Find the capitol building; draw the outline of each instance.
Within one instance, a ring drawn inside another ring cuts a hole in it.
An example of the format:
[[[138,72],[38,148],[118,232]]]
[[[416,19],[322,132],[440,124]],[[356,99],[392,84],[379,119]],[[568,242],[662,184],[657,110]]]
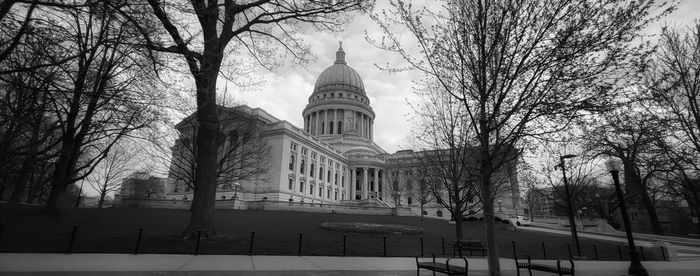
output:
[[[361,77],[346,61],[346,54],[341,45],[336,53],[335,62],[319,75],[302,113],[304,125],[300,127],[275,117],[264,110],[243,105],[232,107],[220,107],[220,113],[241,112],[253,117],[261,126],[258,139],[263,142],[269,152],[265,157],[266,170],[262,173],[228,183],[220,179],[217,191],[217,207],[233,200],[233,208],[250,209],[252,205],[247,203],[263,201],[270,202],[299,203],[361,206],[392,208],[398,205],[408,206],[417,204],[417,200],[407,193],[396,203],[396,197],[390,196],[389,178],[393,176],[410,177],[411,173],[402,173],[411,168],[402,168],[400,160],[404,160],[411,151],[400,151],[391,155],[374,142],[374,122],[377,115],[373,109]],[[184,166],[176,166],[187,154],[182,152],[182,147],[174,146],[168,182],[166,189],[166,198],[174,200],[191,200],[193,191],[187,184],[187,179],[177,176]],[[176,126],[181,135],[177,143],[191,143],[187,138],[193,130],[187,127],[193,119],[191,115]],[[431,216],[443,216],[439,205],[432,202]],[[227,133],[228,124],[222,119],[222,133]],[[517,186],[517,181],[513,181],[510,185]]]

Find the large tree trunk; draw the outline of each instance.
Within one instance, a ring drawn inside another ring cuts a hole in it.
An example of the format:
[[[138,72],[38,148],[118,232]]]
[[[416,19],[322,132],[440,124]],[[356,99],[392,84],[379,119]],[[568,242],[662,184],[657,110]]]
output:
[[[650,225],[655,235],[664,235],[663,230],[660,224],[658,216],[654,205],[645,186],[642,182],[641,177],[637,172],[636,167],[632,162],[624,162],[624,170],[625,182],[633,188],[631,189],[635,192],[635,197],[639,198],[649,217]]]
[[[15,206],[19,205],[24,197],[25,190],[30,177],[37,158],[38,145],[39,130],[40,128],[38,123],[33,127],[31,135],[30,142],[26,158],[24,160],[21,169],[20,167],[19,175],[15,184],[13,192],[9,202],[11,206]]]
[[[101,191],[100,194],[100,196],[98,204],[98,209],[101,208],[102,208],[105,197],[107,192],[106,185],[105,183],[105,185]]]
[[[73,150],[74,152],[73,140],[68,138],[63,138],[59,157],[54,166],[55,166],[54,172],[51,180],[49,196],[46,204],[42,210],[42,212],[52,215],[58,215],[61,210],[61,200],[69,183],[69,177],[71,177],[71,172],[74,166],[74,163],[76,159],[71,157]],[[64,134],[64,137],[71,137],[73,134]]]
[[[494,220],[493,191],[490,178],[491,174],[491,164],[489,152],[488,133],[483,131],[487,128],[485,120],[481,119],[480,126],[482,130],[482,134],[480,138],[480,154],[479,158],[480,174],[480,185],[483,205],[484,221],[486,234],[486,238],[488,257],[489,275],[494,276],[501,276],[500,266],[500,262],[498,254],[498,248],[496,242],[496,238]]]
[[[202,63],[202,73],[195,77],[197,88],[197,103],[198,109],[196,115],[197,124],[196,157],[195,189],[191,209],[191,214],[189,223],[183,234],[183,239],[195,238],[199,231],[206,237],[212,237],[216,234],[213,223],[215,204],[217,177],[217,152],[218,146],[217,139],[219,132],[219,122],[216,104],[216,82],[218,74],[218,64],[214,56],[206,55],[211,63]]]

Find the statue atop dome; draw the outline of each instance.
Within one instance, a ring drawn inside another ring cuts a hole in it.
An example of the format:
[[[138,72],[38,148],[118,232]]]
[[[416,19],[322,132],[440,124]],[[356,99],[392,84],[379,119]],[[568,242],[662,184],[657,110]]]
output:
[[[346,64],[345,59],[345,53],[342,47],[342,41],[339,41],[339,48],[337,52],[336,53],[336,62],[335,60],[334,64]]]

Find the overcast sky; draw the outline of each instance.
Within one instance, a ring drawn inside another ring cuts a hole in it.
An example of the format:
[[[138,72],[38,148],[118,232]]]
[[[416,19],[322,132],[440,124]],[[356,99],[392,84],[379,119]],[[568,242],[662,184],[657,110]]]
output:
[[[273,72],[261,69],[260,73],[266,82],[253,91],[237,92],[236,99],[252,107],[260,107],[280,119],[289,121],[298,127],[303,127],[302,111],[308,102],[308,98],[311,94],[317,77],[326,68],[333,64],[339,40],[343,41],[347,64],[358,72],[362,78],[376,116],[374,128],[375,133],[374,140],[390,154],[407,146],[406,139],[410,130],[409,118],[411,110],[406,102],[413,99],[413,82],[421,76],[416,72],[389,73],[378,69],[376,64],[399,66],[401,62],[396,56],[374,47],[365,40],[365,31],[373,38],[381,38],[381,32],[368,15],[359,15],[345,27],[345,31],[336,34],[320,33],[307,34],[307,41],[310,42],[318,59],[304,67],[300,66],[286,66]],[[679,9],[663,21],[674,24],[690,24],[700,11],[700,0],[687,0],[680,4]],[[659,24],[649,28],[648,33],[660,32]],[[376,9],[386,7],[386,1],[380,0]]]

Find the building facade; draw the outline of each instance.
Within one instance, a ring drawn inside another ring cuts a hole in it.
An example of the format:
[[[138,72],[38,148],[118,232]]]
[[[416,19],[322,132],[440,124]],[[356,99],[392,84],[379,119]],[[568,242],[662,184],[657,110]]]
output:
[[[231,108],[219,107],[225,112],[243,112],[253,117],[262,125],[259,136],[269,149],[268,170],[258,176],[227,183],[220,181],[217,199],[224,200],[237,198],[246,201],[266,201],[338,204],[353,204],[391,207],[397,203],[391,201],[387,185],[387,172],[391,158],[397,158],[403,154],[389,154],[374,142],[374,123],[376,116],[360,75],[345,61],[345,53],[341,46],[336,53],[335,62],[321,73],[302,113],[304,124],[301,128],[274,117],[262,109],[249,107],[244,105]],[[171,165],[167,193],[167,198],[191,200],[193,191],[188,187],[186,179],[175,177],[182,168]],[[182,141],[190,133],[184,127],[188,118],[178,125]],[[173,149],[173,161],[185,156],[176,145]],[[223,129],[224,134],[230,130]]]

